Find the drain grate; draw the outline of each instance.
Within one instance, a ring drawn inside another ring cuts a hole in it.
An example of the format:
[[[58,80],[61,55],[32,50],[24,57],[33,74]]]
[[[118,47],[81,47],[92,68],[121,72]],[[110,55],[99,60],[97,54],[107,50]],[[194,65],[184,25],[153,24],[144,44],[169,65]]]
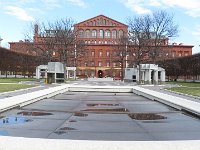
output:
[[[41,116],[54,115],[52,113],[40,112],[24,111],[16,113],[19,115],[28,116]]]
[[[119,106],[119,104],[87,104],[87,106],[91,107],[100,106]]]
[[[139,120],[154,120],[167,119],[167,117],[161,115],[150,113],[131,113],[127,115],[132,119]]]
[[[129,112],[129,110],[125,108],[100,108],[102,109],[99,108],[95,109],[86,109],[81,111],[88,111],[101,112]]]
[[[61,130],[53,132],[59,135],[65,134],[67,132],[65,131],[59,131]]]
[[[78,122],[75,120],[69,120],[69,122]]]
[[[89,115],[84,113],[79,112],[75,112],[74,115],[74,116],[85,117]]]
[[[75,128],[67,127],[63,127],[63,128],[58,129],[60,130],[77,130]]]

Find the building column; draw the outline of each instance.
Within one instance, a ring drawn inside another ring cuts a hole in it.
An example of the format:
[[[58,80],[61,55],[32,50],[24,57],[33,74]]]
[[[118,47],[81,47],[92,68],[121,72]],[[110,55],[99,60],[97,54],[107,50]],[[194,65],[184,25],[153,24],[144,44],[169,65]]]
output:
[[[145,79],[145,70],[143,71],[141,71],[142,76],[141,80],[142,78],[142,83],[144,83]]]
[[[74,79],[76,79],[76,68],[74,71]]]
[[[45,71],[45,79],[47,79],[47,68]]]
[[[40,71],[39,67],[36,67],[36,79],[40,79]]]
[[[151,70],[149,69],[150,70],[146,70],[145,73],[145,84],[151,84]]]
[[[66,71],[67,79],[69,79],[69,71],[67,67]]]
[[[162,70],[161,73],[161,83],[165,82],[165,70]]]
[[[136,78],[137,83],[139,83],[139,69],[137,69]]]
[[[54,73],[55,78],[54,76],[55,83],[57,83],[57,75],[56,77],[57,73]]]
[[[154,78],[154,84],[158,84],[158,70],[154,70],[154,75],[153,80]]]

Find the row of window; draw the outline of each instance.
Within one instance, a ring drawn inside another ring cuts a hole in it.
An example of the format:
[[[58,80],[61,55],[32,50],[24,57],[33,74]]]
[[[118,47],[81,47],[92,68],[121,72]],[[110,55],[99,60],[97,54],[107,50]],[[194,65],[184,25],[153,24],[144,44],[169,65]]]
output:
[[[100,41],[92,40],[85,40],[85,44],[117,44],[117,41],[113,41],[107,40],[109,41],[104,41],[98,40]]]
[[[101,18],[91,21],[88,22],[84,25],[91,26],[116,26],[116,23],[114,23],[106,19],[103,19],[101,16]]]
[[[87,60],[84,64],[85,67],[92,66],[90,67],[94,67],[95,66],[95,62],[93,61],[91,61],[89,65],[88,61]],[[106,67],[111,67],[111,65],[110,61],[106,61]],[[117,66],[117,63],[115,62],[114,61],[112,67],[115,67],[120,66],[120,62]],[[102,61],[99,61],[98,64],[99,68],[100,67],[104,66],[102,65]]]
[[[79,75],[83,75],[88,76],[88,75],[92,77],[96,76],[95,75],[95,71],[93,70],[90,71],[86,70],[78,70],[77,74]],[[111,72],[106,70],[104,72],[104,76],[109,76],[107,77],[112,76],[116,76],[116,71]],[[120,71],[120,75],[121,77],[121,73]]]
[[[91,31],[90,30],[90,29],[85,30],[85,33],[84,32],[84,30],[80,29],[82,30],[79,30],[79,36],[80,38],[84,38],[84,34],[85,35],[85,38],[98,38],[96,37],[101,38],[105,38],[103,37],[108,38],[109,38],[113,37],[111,38],[116,39],[117,37],[117,35],[119,35],[119,38],[123,36],[124,35],[124,31],[123,30],[119,30],[118,34],[117,32],[118,31],[114,29],[113,31],[112,29],[112,33],[111,35],[111,31],[107,29],[108,30],[103,31],[105,30],[101,29],[98,31],[95,29]],[[98,37],[97,35],[98,33]]]

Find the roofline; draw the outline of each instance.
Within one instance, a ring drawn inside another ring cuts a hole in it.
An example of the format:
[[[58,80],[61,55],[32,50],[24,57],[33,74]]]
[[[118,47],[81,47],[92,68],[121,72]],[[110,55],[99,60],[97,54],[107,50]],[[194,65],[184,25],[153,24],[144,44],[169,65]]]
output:
[[[101,17],[99,16],[104,17],[105,17],[111,20],[124,25],[124,26],[128,27],[129,26],[125,24],[111,18],[104,15],[99,15],[94,17],[93,17],[83,21],[76,24],[75,25],[75,26],[82,23],[95,18],[97,17]]]

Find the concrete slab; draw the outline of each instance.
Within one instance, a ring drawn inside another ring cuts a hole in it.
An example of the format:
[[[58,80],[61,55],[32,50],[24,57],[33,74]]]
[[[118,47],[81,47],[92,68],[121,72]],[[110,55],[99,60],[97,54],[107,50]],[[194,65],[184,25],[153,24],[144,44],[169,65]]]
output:
[[[35,130],[52,131],[53,131],[65,122],[65,120],[61,119],[48,119],[40,118],[42,119],[36,118],[32,119],[34,118],[28,117],[33,121],[22,123],[8,125],[4,125],[0,126],[0,130],[11,129],[21,130],[23,129],[28,130],[26,129]]]
[[[174,112],[175,110],[175,109],[168,107],[165,105],[160,104],[156,103],[155,105],[155,103],[149,104],[138,104],[136,103],[135,105],[135,102],[127,102],[129,103],[125,103],[124,106],[125,107],[131,112],[143,113],[152,112],[168,112],[173,109]]]
[[[114,132],[130,133],[133,132],[144,132],[144,130],[136,123],[132,122],[128,122],[106,121],[86,121],[78,120],[80,121],[70,123],[66,122],[59,128],[67,127],[65,126],[76,129],[77,131],[92,132],[102,132],[100,133],[107,132],[111,133]]]
[[[25,129],[12,129],[8,128],[10,129],[0,129],[0,135],[1,137],[1,132],[2,132],[6,133],[2,136],[6,136],[19,137],[35,138],[48,138],[48,137],[52,132],[53,131],[45,130],[41,130]]]
[[[127,114],[100,114],[90,113],[86,113],[89,115],[86,117],[79,117],[72,115],[69,119],[69,120],[84,121],[108,121],[115,122],[113,121],[119,122],[123,122],[121,121],[128,122],[132,122],[132,119],[130,117],[129,118]]]
[[[54,133],[50,134],[51,135],[47,138],[54,139],[64,139],[81,140],[87,140],[94,141],[98,140],[103,141],[137,141],[150,141],[155,140],[152,136],[147,133],[118,133],[108,132],[104,133],[100,132],[84,132],[70,131],[66,133],[64,133],[60,135]],[[113,149],[113,147],[110,148]]]

